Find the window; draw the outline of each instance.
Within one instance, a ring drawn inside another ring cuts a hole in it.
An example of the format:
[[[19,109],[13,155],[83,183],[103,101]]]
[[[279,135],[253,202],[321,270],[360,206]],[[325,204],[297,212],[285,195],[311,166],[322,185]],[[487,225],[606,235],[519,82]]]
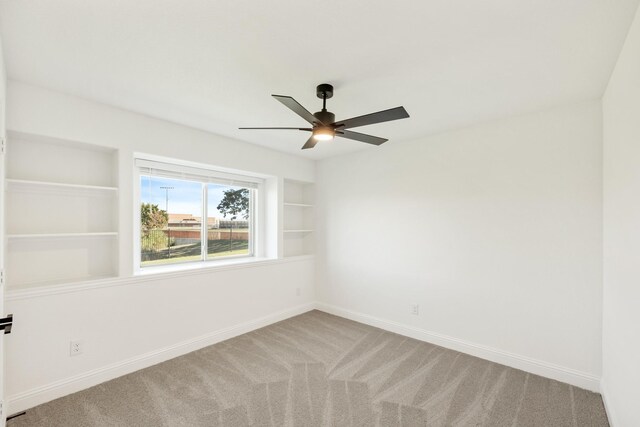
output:
[[[178,263],[199,262],[236,257],[254,256],[257,226],[256,221],[258,217],[256,210],[262,180],[256,177],[239,175],[208,168],[202,165],[184,164],[138,158],[135,162],[139,177],[139,217],[136,221],[139,229],[139,249],[135,249],[139,257],[138,266],[142,268]]]

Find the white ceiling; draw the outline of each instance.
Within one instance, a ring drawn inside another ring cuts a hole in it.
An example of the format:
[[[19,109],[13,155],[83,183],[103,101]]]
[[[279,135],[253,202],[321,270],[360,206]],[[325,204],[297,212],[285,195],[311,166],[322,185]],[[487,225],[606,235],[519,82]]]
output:
[[[266,1],[216,0],[0,0],[0,27],[9,77],[284,151],[316,159],[358,150],[385,149],[342,139],[302,152],[300,148],[308,134],[295,131],[239,131],[238,126],[303,126],[305,122],[269,96],[273,93],[292,96],[313,112],[320,109],[320,100],[315,97],[315,85],[325,82],[335,85],[335,97],[329,101],[329,108],[340,119],[403,105],[411,115],[409,119],[354,129],[390,139],[389,144],[472,123],[602,95],[639,0],[401,0],[333,0],[315,1],[293,0]]]

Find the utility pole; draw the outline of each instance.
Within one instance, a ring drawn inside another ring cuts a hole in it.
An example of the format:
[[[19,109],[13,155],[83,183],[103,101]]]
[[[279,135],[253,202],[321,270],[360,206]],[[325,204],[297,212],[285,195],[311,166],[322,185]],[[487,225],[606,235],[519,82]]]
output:
[[[168,195],[169,190],[175,189],[173,188],[175,187],[164,186],[160,187],[160,188],[165,190],[166,194],[166,196],[165,211],[167,215],[167,246],[168,254],[167,258],[170,258],[170,232],[169,223],[168,200],[169,200]]]
[[[233,228],[233,222],[236,218],[236,216],[234,216],[229,219],[231,219],[230,224],[230,235],[229,239],[230,243],[230,247],[229,249],[231,253],[233,250],[233,242],[232,238]]]

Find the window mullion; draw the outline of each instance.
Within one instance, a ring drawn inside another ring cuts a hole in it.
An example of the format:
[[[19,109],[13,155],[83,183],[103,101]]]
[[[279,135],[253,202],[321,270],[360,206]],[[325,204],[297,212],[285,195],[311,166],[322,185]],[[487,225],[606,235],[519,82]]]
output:
[[[202,210],[201,233],[201,244],[202,260],[205,261],[207,260],[208,248],[208,186],[206,183],[202,183]]]
[[[252,189],[248,191],[250,195],[249,200],[249,216],[248,221],[249,231],[248,242],[249,252],[251,256],[255,256],[255,235],[256,225],[255,220],[256,216],[255,207],[255,191],[256,190]]]

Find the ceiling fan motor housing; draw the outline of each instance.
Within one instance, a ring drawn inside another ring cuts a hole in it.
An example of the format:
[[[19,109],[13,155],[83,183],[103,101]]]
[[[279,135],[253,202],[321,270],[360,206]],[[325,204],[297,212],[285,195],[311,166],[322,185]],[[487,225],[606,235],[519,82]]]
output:
[[[319,121],[326,125],[334,124],[335,120],[335,114],[325,110],[321,111],[320,111],[313,114]]]

